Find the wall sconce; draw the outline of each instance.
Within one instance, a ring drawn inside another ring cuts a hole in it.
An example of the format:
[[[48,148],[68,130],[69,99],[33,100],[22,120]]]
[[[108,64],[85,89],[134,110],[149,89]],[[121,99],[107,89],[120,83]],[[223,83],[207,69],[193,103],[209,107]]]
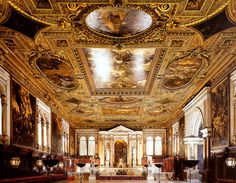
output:
[[[225,162],[228,168],[229,167],[234,168],[236,164],[236,158],[232,157],[228,157],[225,161]]]
[[[59,168],[63,169],[64,165],[64,164],[65,163],[61,162],[58,164]]]
[[[43,166],[43,161],[40,159],[36,161],[36,165],[38,168],[42,168]]]
[[[12,157],[10,160],[10,163],[13,168],[18,168],[21,161],[19,157],[17,155],[16,157]]]
[[[233,169],[235,167],[236,163],[236,158],[232,157],[227,157],[229,158],[226,158],[225,162],[228,168],[229,167]],[[234,183],[235,181],[235,173],[234,175]]]

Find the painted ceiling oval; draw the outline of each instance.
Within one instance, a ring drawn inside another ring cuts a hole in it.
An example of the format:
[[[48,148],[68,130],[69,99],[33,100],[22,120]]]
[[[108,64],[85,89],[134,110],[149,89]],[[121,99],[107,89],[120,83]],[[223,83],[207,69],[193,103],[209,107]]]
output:
[[[65,89],[72,89],[76,88],[77,84],[77,82],[74,75],[73,74],[73,70],[71,66],[63,60],[55,57],[51,57],[53,58],[37,58],[35,62],[36,65],[39,70],[47,80],[58,87]]]
[[[143,11],[139,10],[125,8],[113,7],[108,7],[104,8],[101,8],[96,10],[89,14],[86,18],[86,22],[87,26],[96,31],[103,34],[111,36],[120,37],[124,37],[133,35],[141,32],[149,28],[152,24],[152,17],[148,14]]]
[[[203,62],[202,58],[192,57],[194,58],[187,58],[179,59],[171,63],[167,68],[165,72],[162,80],[162,84],[165,88],[172,89],[177,89],[183,87],[191,82],[192,80],[197,74],[201,69],[203,66]]]

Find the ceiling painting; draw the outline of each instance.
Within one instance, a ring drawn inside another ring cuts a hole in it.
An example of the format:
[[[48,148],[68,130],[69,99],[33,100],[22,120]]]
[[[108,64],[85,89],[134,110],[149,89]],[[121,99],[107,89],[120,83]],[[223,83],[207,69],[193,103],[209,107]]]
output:
[[[124,97],[118,96],[120,97],[105,97],[101,99],[100,98],[101,103],[114,104],[135,104],[141,100],[143,99],[139,99],[135,97]]]
[[[141,32],[150,27],[152,23],[152,19],[151,16],[144,12],[139,10],[124,8],[110,7],[112,8],[104,8],[98,9],[89,14],[86,18],[86,22],[89,27],[101,33],[113,36],[121,37],[130,36],[137,33]]]
[[[77,86],[77,82],[74,75],[73,76],[73,71],[71,67],[65,60],[59,58],[53,57],[55,58],[38,58],[35,60],[35,64],[39,70],[48,81],[57,86],[62,88],[69,89],[73,89]]]
[[[182,109],[189,101],[195,95],[221,70],[226,70],[225,65],[229,65],[232,69],[236,63],[232,54],[236,52],[235,42],[236,28],[236,2],[232,0],[170,0],[166,1],[140,0],[111,0],[107,1],[95,0],[85,1],[75,0],[71,1],[59,0],[55,1],[51,0],[42,1],[32,0],[8,0],[10,1],[0,1],[0,51],[1,57],[0,66],[7,70],[13,78],[21,83],[39,98],[50,106],[54,112],[61,116],[76,128],[101,128],[108,129],[118,125],[124,125],[132,129],[153,128],[166,128],[182,114]]]
[[[122,115],[126,115],[124,116],[128,115],[132,115],[130,116],[134,115],[137,116],[139,113],[139,109],[137,108],[128,108],[118,109],[106,108],[102,108],[102,111],[103,115],[113,116],[114,114],[115,116]]]
[[[90,69],[94,82],[95,88],[100,89],[104,88],[108,89],[112,88],[113,89],[144,89],[146,85],[147,79],[153,63],[154,54],[155,52],[155,48],[143,49],[124,49],[120,50],[100,48],[86,48],[85,53]]]
[[[188,84],[196,75],[199,72],[203,65],[203,62],[201,58],[185,58],[173,62],[168,66],[164,74],[164,76],[162,82],[164,87],[172,89],[176,89],[184,86]]]

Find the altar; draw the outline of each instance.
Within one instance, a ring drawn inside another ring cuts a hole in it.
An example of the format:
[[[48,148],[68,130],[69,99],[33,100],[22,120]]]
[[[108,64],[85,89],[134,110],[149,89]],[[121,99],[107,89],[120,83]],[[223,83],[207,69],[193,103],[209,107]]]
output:
[[[134,131],[121,125],[119,126],[107,131],[99,131],[99,154],[101,166],[110,167],[124,168],[131,167],[141,166],[141,160],[143,156],[143,142],[142,140],[143,136],[143,132],[141,131]]]

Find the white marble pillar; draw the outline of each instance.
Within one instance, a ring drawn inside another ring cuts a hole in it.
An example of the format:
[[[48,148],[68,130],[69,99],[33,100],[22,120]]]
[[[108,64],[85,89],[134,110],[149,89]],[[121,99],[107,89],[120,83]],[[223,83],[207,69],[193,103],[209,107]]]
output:
[[[231,72],[230,79],[230,126],[231,126],[230,130],[231,138],[231,142],[232,144],[236,144],[236,69],[232,74]]]

